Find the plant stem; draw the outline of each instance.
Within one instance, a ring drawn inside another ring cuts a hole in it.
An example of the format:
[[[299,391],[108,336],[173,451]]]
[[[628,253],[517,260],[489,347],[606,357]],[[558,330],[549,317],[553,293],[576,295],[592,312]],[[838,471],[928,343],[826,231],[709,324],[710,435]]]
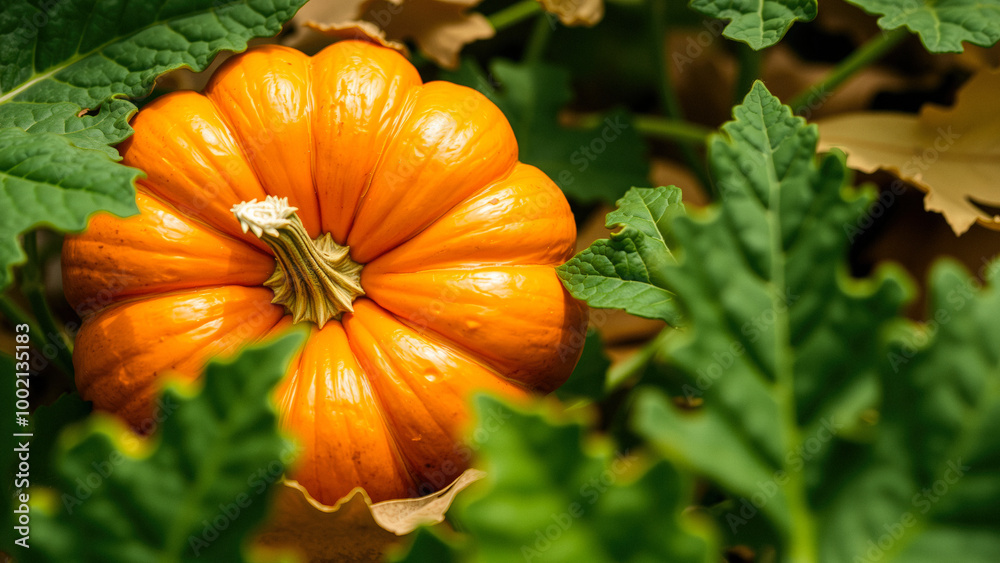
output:
[[[652,115],[632,114],[631,119],[637,132],[643,135],[683,143],[704,144],[713,130],[702,125],[687,121],[667,118],[660,116]],[[593,129],[601,124],[604,114],[587,114],[576,120],[575,126],[584,129]]]
[[[39,331],[32,330],[32,336],[36,338],[41,336],[42,343],[41,348],[47,348],[50,344],[56,351],[55,357],[51,359],[61,371],[69,375],[72,383],[73,370],[72,357],[72,345],[65,337],[56,320],[46,299],[43,275],[44,268],[39,258],[36,232],[31,232],[24,235],[24,249],[27,256],[27,262],[22,271],[21,291],[27,299],[39,326]]]
[[[699,124],[682,120],[664,118],[659,116],[635,115],[633,119],[637,131],[644,135],[671,140],[681,143],[705,144],[709,135],[714,131]]]
[[[664,3],[657,0],[648,0],[647,4],[652,48],[653,61],[658,74],[659,93],[661,108],[667,117],[683,122],[683,113],[671,79],[664,48],[667,37],[667,30],[665,24]],[[703,163],[692,146],[687,143],[679,143],[679,149],[688,166],[713,198],[715,194],[715,190],[706,173]]]
[[[878,60],[910,34],[904,26],[895,30],[883,33],[867,42],[840,63],[825,77],[818,83],[797,95],[789,104],[793,110],[797,114],[822,102],[841,84],[860,70]]]
[[[524,0],[508,7],[487,17],[487,19],[495,31],[500,31],[516,24],[542,11],[540,3],[536,0]]]
[[[540,14],[536,19],[535,24],[524,54],[524,62],[531,63],[537,62],[541,60],[549,41],[552,31],[552,27],[548,17],[544,14]]]
[[[741,43],[737,43],[737,56],[739,68],[737,79],[734,86],[733,99],[734,106],[740,104],[746,95],[750,90],[755,80],[760,76],[760,72],[762,53],[753,49],[748,45]]]

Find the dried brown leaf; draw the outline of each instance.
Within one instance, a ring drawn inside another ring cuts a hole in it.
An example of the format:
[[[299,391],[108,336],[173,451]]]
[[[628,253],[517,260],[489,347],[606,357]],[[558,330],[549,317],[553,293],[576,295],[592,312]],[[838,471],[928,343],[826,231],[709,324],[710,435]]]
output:
[[[451,68],[457,67],[459,53],[466,44],[493,36],[495,32],[485,17],[477,13],[466,13],[482,0],[363,0],[327,1],[314,0],[305,5],[293,20],[299,29],[289,40],[289,44],[302,47],[316,43],[310,29],[338,37],[355,33],[394,47],[407,39],[413,39],[422,51],[439,65]]]
[[[864,112],[838,116],[819,121],[821,151],[839,147],[848,154],[848,166],[866,172],[886,170],[926,191],[925,209],[942,213],[955,233],[960,236],[976,222],[1000,230],[1000,217],[986,213],[977,203],[1000,208],[1000,110],[996,95],[1000,90],[1000,72],[987,70],[977,74],[959,91],[955,105],[950,108],[927,104],[918,116],[887,112]]]
[[[568,26],[580,26],[591,27],[600,22],[604,15],[604,0],[540,0],[544,10],[558,17],[562,24]]]
[[[408,534],[421,525],[438,523],[444,520],[445,514],[457,494],[474,482],[485,476],[483,471],[468,469],[451,484],[436,493],[415,499],[390,500],[373,504],[365,491],[358,487],[332,506],[317,502],[298,482],[286,480],[278,490],[267,524],[257,536],[258,546],[268,549],[298,551],[309,563],[340,562],[380,562],[386,550],[400,542],[400,536]]]

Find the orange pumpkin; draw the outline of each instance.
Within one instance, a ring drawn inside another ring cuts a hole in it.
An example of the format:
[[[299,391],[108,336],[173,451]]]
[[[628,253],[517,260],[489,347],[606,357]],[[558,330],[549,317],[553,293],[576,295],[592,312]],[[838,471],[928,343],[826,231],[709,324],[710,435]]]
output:
[[[396,52],[363,42],[345,40],[311,57],[289,48],[267,45],[233,58],[216,73],[204,93],[174,92],[149,103],[133,120],[134,135],[120,147],[125,163],[146,172],[136,194],[140,214],[126,219],[97,215],[85,234],[67,238],[62,255],[66,296],[84,318],[73,355],[78,387],[85,398],[142,429],[151,415],[155,379],[168,371],[195,378],[209,357],[228,353],[297,322],[311,325],[311,334],[276,394],[283,424],[304,446],[293,475],[321,502],[332,503],[359,485],[376,501],[424,494],[450,483],[466,465],[469,455],[457,440],[469,416],[468,395],[480,389],[512,397],[553,390],[569,376],[579,356],[587,309],[566,293],[553,269],[572,255],[576,233],[571,211],[559,189],[538,169],[518,162],[516,140],[504,116],[488,99],[471,89],[445,82],[422,83],[414,67]]]

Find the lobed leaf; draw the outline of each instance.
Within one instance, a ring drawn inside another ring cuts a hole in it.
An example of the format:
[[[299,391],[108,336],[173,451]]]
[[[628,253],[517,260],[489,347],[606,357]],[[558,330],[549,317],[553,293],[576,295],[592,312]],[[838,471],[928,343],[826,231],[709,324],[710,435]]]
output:
[[[633,188],[618,202],[618,210],[608,214],[606,226],[610,228],[622,227],[621,231],[611,234],[610,238],[598,240],[557,269],[557,274],[574,297],[585,301],[592,307],[622,309],[637,316],[663,320],[675,326],[681,323],[681,316],[664,276],[665,268],[675,260],[666,243],[674,240],[669,226],[672,219],[684,213],[679,189],[675,187],[660,187],[655,189]]]
[[[986,515],[1000,498],[1000,445],[990,430],[1000,418],[1000,294],[995,287],[981,292],[953,265],[937,267],[932,279],[931,324],[921,328],[902,323],[898,315],[907,293],[908,280],[890,268],[861,281],[844,274],[848,243],[845,229],[863,213],[870,196],[854,197],[847,192],[847,171],[841,154],[816,157],[817,129],[796,117],[758,82],[710,145],[710,168],[723,196],[720,204],[702,217],[675,220],[674,233],[683,252],[665,275],[691,326],[686,338],[673,342],[665,355],[684,378],[682,392],[696,409],[681,410],[659,390],[646,389],[638,395],[632,426],[670,459],[708,477],[732,496],[715,510],[733,544],[769,544],[777,547],[779,561],[936,561],[961,546],[963,561],[989,561],[1000,545],[1000,524]]]
[[[1000,0],[847,0],[869,13],[881,15],[877,24],[884,30],[893,30],[904,26],[912,32],[918,34],[926,49],[933,53],[963,52],[962,41],[989,48],[1000,39]]]
[[[725,37],[746,43],[755,50],[760,50],[773,45],[780,41],[787,31],[795,21],[811,21],[817,15],[817,0],[691,0],[690,6],[705,15],[721,19],[731,20],[722,33]]]

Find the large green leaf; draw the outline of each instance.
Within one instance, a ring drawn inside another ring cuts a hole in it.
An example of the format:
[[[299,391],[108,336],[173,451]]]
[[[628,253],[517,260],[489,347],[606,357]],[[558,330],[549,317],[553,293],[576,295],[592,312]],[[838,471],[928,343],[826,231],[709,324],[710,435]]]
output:
[[[746,43],[756,51],[774,45],[780,40],[795,21],[811,21],[817,15],[817,0],[691,0],[690,6],[705,15],[717,18],[731,20],[725,28],[723,33],[726,37]]]
[[[56,489],[50,495],[34,489],[31,518],[31,549],[16,553],[20,561],[72,562],[199,561],[243,561],[242,542],[265,515],[267,501],[264,494],[284,471],[290,449],[277,431],[277,416],[269,400],[269,391],[283,376],[289,359],[302,340],[302,334],[288,335],[266,345],[247,349],[234,361],[212,361],[205,370],[200,392],[169,386],[161,397],[156,415],[160,431],[154,440],[142,441],[114,420],[102,415],[92,416],[84,425],[64,434],[55,457]]]
[[[733,543],[773,543],[781,561],[939,561],[959,552],[963,561],[991,561],[1000,548],[1000,522],[988,515],[1000,500],[1000,444],[990,430],[1000,419],[1000,298],[996,288],[977,295],[965,274],[948,265],[937,270],[932,281],[932,326],[916,327],[901,324],[898,315],[909,284],[895,269],[884,269],[872,279],[853,280],[844,273],[848,242],[844,225],[853,224],[871,198],[853,196],[847,191],[847,170],[839,153],[816,158],[817,130],[796,117],[758,82],[710,145],[710,165],[723,202],[701,217],[677,219],[673,228],[682,253],[666,274],[668,285],[687,314],[690,332],[664,353],[685,380],[682,393],[701,408],[681,410],[659,390],[640,393],[633,418],[634,427],[670,459],[712,479],[732,497],[716,511]],[[887,330],[897,335],[887,345]]]
[[[515,63],[499,59],[491,62],[489,79],[472,60],[464,60],[459,71],[444,74],[449,80],[478,89],[493,101],[506,115],[517,137],[520,161],[539,167],[571,198],[582,203],[598,201],[612,202],[621,196],[623,187],[646,184],[649,170],[644,154],[645,146],[626,112],[619,110],[610,112],[598,126],[588,130],[571,130],[558,125],[557,114],[572,98],[568,72],[561,68],[543,63]]]
[[[109,145],[117,144],[132,133],[127,121],[136,107],[122,98],[148,95],[157,76],[182,66],[202,71],[221,50],[245,50],[248,38],[274,35],[306,0],[63,0],[59,1],[7,0],[0,15],[0,155],[0,199],[5,205],[0,205],[0,289],[10,282],[10,267],[24,260],[16,239],[22,232],[43,224],[60,230],[81,231],[89,215],[101,209],[125,216],[135,212],[133,182],[139,172],[112,165],[119,155]],[[104,152],[104,160],[86,149]]]
[[[674,218],[684,213],[680,190],[675,187],[660,187],[655,189],[633,188],[617,203],[618,209],[607,216],[607,228],[622,228],[607,239],[600,239],[557,269],[557,274],[574,297],[586,301],[592,307],[621,309],[638,316],[663,320],[674,325],[679,324],[681,319],[672,294],[666,287],[665,270],[674,260],[667,245],[673,241],[669,225]]]
[[[912,32],[917,33],[927,50],[936,53],[963,52],[963,41],[985,47],[993,46],[1000,38],[1000,0],[847,0],[868,12],[880,15],[878,25],[885,30],[893,30],[905,26]]]
[[[452,543],[428,536],[412,547],[405,561],[447,560],[442,557],[444,543],[452,553],[452,561],[498,562],[526,561],[608,563],[627,561],[707,562],[716,560],[710,545],[714,542],[704,522],[680,513],[689,503],[689,485],[674,468],[663,462],[652,464],[638,456],[616,454],[608,441],[587,440],[587,426],[578,421],[558,421],[544,405],[522,412],[495,399],[481,396],[476,401],[479,421],[474,444],[488,476],[458,497],[450,515],[468,536]]]
[[[0,289],[11,281],[11,266],[23,261],[25,256],[20,247],[18,237],[25,230],[44,225],[62,230],[77,231],[84,229],[91,214],[102,209],[121,215],[137,213],[133,183],[142,172],[117,164],[103,152],[75,147],[69,138],[53,133],[31,134],[16,128],[0,129],[0,262]]]

